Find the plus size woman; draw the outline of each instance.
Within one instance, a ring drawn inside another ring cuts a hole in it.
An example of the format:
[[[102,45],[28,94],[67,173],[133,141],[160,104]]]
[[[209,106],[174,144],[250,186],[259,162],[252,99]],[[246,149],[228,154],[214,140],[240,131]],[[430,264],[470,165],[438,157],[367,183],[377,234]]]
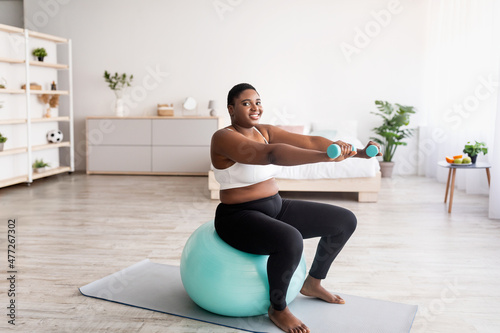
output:
[[[215,227],[218,234],[225,242],[237,249],[245,252],[269,256],[267,267],[271,303],[268,313],[273,323],[285,332],[301,333],[311,331],[304,323],[290,312],[285,299],[291,277],[300,262],[303,250],[303,239],[320,237],[315,257],[301,291],[303,295],[316,297],[330,303],[344,304],[344,300],[323,288],[320,281],[325,279],[332,263],[355,230],[357,221],[353,213],[345,208],[327,204],[296,200],[282,199],[278,193],[279,189],[274,178],[282,166],[288,166],[321,162],[338,162],[351,157],[369,158],[363,149],[352,151],[351,146],[341,141],[336,142],[341,148],[341,155],[335,159],[329,158],[326,152],[332,141],[322,137],[295,134],[271,125],[259,124],[263,111],[260,95],[253,86],[243,83],[235,86],[229,91],[227,105],[232,125],[217,131],[213,136],[211,144],[211,158],[216,180],[220,183],[220,203],[217,208],[215,218]]]

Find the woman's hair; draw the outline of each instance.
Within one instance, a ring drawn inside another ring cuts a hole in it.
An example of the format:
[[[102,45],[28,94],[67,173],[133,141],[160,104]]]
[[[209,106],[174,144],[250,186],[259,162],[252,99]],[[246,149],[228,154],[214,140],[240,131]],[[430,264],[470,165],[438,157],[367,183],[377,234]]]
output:
[[[241,83],[236,85],[229,91],[227,99],[227,105],[234,105],[234,99],[239,97],[239,96],[244,90],[251,89],[257,92],[258,93],[255,88],[251,85],[247,83]]]

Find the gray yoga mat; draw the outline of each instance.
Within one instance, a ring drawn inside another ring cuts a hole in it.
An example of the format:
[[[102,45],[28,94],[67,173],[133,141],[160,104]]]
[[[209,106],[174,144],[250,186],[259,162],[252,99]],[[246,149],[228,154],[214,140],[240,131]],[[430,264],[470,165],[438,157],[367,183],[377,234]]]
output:
[[[242,318],[228,317],[217,315],[204,310],[196,305],[189,297],[184,289],[181,281],[179,267],[175,266],[153,263],[146,259],[125,269],[84,286],[79,289],[83,295],[136,307],[192,319],[214,324],[252,332],[273,332],[282,333],[269,319],[266,315]],[[343,294],[338,294],[345,299],[346,304],[340,305],[327,303],[320,300],[299,295],[289,306],[292,312],[309,326],[313,332],[374,333],[396,333],[409,332],[417,310],[417,306],[360,297]]]

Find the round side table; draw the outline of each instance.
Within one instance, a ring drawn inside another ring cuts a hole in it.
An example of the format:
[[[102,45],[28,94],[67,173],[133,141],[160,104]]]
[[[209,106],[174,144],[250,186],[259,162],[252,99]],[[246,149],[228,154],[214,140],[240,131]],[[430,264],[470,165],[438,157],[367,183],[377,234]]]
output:
[[[455,178],[456,170],[459,169],[464,170],[468,170],[485,169],[488,181],[488,185],[490,185],[490,171],[488,171],[491,167],[490,163],[478,162],[474,164],[464,165],[456,164],[452,164],[442,161],[438,162],[438,164],[441,167],[448,168],[449,170],[446,188],[446,192],[444,201],[446,204],[449,192],[450,194],[450,199],[449,204],[448,213],[451,213],[453,198],[455,182]],[[449,183],[451,178],[451,184]]]

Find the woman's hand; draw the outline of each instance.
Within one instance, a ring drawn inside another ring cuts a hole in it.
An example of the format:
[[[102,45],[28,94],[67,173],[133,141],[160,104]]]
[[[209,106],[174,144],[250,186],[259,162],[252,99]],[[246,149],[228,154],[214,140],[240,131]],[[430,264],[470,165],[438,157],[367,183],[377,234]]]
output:
[[[337,158],[333,159],[329,159],[332,161],[339,162],[351,157],[357,155],[357,151],[353,149],[352,145],[339,140],[332,143],[337,144],[340,148],[340,154]]]
[[[358,153],[356,157],[368,159],[372,158],[373,156],[369,156],[366,154],[366,150],[369,146],[373,145],[377,147],[378,151],[378,154],[374,156],[381,156],[383,155],[381,152],[381,148],[379,144],[373,141],[369,141],[364,149],[362,149],[358,150]]]

